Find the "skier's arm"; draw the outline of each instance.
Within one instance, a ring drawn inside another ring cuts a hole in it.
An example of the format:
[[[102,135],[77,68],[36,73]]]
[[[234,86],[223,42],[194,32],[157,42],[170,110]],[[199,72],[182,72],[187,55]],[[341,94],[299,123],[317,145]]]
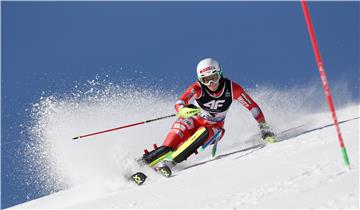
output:
[[[260,108],[252,98],[245,92],[241,86],[233,82],[232,84],[233,90],[233,99],[237,100],[247,108],[252,114],[256,120],[259,124],[259,126],[263,140],[269,143],[275,143],[276,141],[274,137],[275,135],[271,130],[268,124],[266,123],[264,115]]]
[[[251,112],[253,116],[258,123],[265,123],[265,118],[263,113],[259,106],[256,103],[244,90],[241,86],[234,82],[232,82],[233,94],[233,100],[237,100],[238,101]]]
[[[185,106],[187,106],[190,102],[192,100],[201,96],[201,92],[202,92],[200,84],[197,82],[196,82],[190,86],[180,97],[175,104],[175,108],[176,112],[180,112],[178,111]]]

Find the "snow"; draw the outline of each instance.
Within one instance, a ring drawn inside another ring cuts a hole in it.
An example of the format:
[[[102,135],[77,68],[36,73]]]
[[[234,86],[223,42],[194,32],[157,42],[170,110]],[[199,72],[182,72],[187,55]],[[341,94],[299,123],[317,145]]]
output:
[[[175,208],[232,208],[359,208],[359,104],[340,109],[337,113],[342,133],[350,160],[351,169],[347,170],[344,166],[335,129],[329,112],[310,114],[300,120],[296,126],[291,124],[282,131],[278,131],[280,142],[264,146],[250,134],[240,142],[228,140],[235,135],[230,132],[229,137],[225,137],[219,144],[217,157],[212,159],[209,151],[192,157],[187,161],[178,165],[179,169],[174,171],[174,176],[170,178],[165,178],[147,169],[149,177],[144,185],[138,186],[125,180],[124,176],[136,168],[131,158],[125,155],[111,156],[117,159],[117,169],[110,170],[108,163],[102,162],[103,168],[96,169],[108,174],[89,175],[91,179],[79,181],[85,175],[74,171],[70,173],[79,175],[76,179],[78,183],[62,191],[31,201],[13,207],[10,209],[89,208],[93,209],[138,208],[160,208],[164,209]],[[97,142],[102,140],[89,140],[85,142],[71,142],[67,144],[80,144],[90,150],[97,146],[99,150],[109,146],[106,142],[102,145]],[[135,139],[132,135],[143,135],[145,127],[139,127],[131,130],[132,134],[125,134]],[[71,168],[71,163],[62,163],[72,170],[76,170],[76,167]],[[83,154],[90,151],[78,151],[78,158]],[[92,173],[89,168],[84,167],[88,173]],[[77,166],[76,160],[72,163]],[[75,145],[74,150],[79,146]]]

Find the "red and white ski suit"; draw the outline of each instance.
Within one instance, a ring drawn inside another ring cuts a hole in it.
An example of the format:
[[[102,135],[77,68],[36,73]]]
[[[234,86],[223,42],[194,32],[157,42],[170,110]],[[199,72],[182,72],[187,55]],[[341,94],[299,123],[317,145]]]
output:
[[[189,87],[181,96],[178,100],[175,105],[176,112],[178,112],[181,107],[188,105],[194,99],[201,110],[200,114],[186,119],[184,118],[178,118],[174,123],[163,143],[164,146],[167,146],[175,150],[187,139],[201,127],[206,127],[209,132],[208,140],[218,131],[223,129],[226,114],[233,100],[237,100],[251,112],[257,122],[260,123],[265,122],[264,116],[260,108],[244,90],[240,85],[226,78],[223,78],[224,82],[222,86],[218,92],[212,93],[204,86],[198,82],[196,82]],[[223,132],[220,138],[223,136],[224,132]]]

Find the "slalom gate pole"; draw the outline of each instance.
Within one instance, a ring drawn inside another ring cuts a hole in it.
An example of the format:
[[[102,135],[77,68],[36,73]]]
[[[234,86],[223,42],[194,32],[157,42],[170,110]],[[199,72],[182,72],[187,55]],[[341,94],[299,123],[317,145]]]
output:
[[[113,131],[118,130],[125,128],[126,128],[143,124],[149,123],[151,122],[160,120],[176,116],[176,114],[171,114],[173,115],[169,115],[157,118],[135,123],[122,126],[106,130],[97,132],[84,135],[78,136],[71,139],[76,140],[78,139],[87,137],[96,135]]]
[[[336,130],[341,149],[342,156],[346,167],[350,170],[350,164],[346,149],[344,144],[336,114],[335,109],[326,76],[325,71],[321,57],[319,48],[317,42],[311,19],[309,10],[307,5],[306,0],[301,0],[302,7],[311,41],[318,67],[324,90],[329,107],[332,114],[332,116]]]

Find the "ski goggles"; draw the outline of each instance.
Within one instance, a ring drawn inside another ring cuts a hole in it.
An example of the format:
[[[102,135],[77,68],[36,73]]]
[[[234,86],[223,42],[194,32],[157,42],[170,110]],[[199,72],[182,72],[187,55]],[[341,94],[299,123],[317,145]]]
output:
[[[216,72],[216,73],[206,76],[200,78],[199,80],[202,84],[206,85],[210,85],[211,82],[216,83],[218,83],[221,77],[219,72]]]

